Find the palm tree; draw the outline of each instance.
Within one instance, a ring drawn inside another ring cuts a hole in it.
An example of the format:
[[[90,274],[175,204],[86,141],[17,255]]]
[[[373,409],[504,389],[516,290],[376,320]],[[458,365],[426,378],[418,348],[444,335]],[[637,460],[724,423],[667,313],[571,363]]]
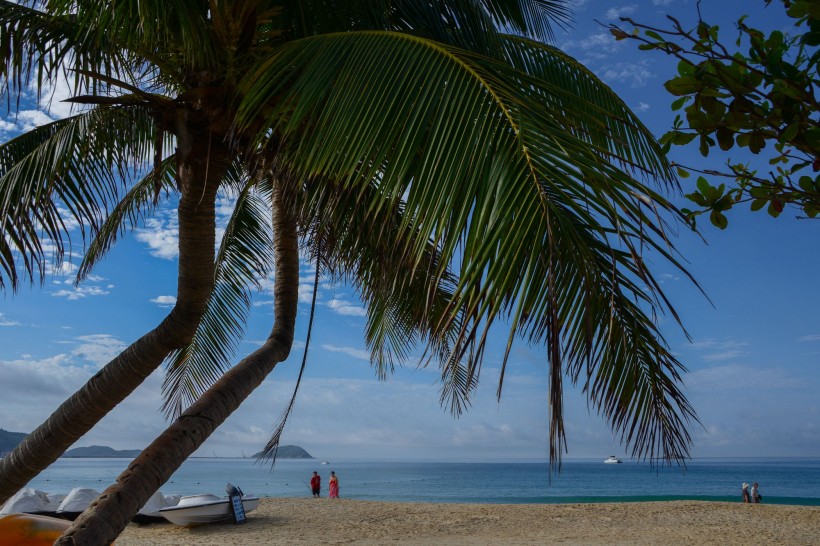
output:
[[[134,94],[106,105],[106,97],[97,98],[102,107],[44,126],[5,143],[0,151],[0,218],[5,236],[0,242],[3,269],[0,284],[16,289],[22,278],[42,278],[47,260],[42,240],[53,241],[60,261],[67,243],[66,215],[72,217],[93,233],[99,233],[112,218],[138,220],[140,204],[147,210],[165,187],[179,192],[179,274],[177,303],[164,320],[106,365],[0,462],[0,503],[52,462],[140,384],[174,350],[189,345],[214,284],[215,197],[233,153],[225,140],[209,138],[206,116],[187,105],[171,106],[166,99],[134,88]],[[33,69],[38,75],[38,88],[57,72],[61,63],[73,62],[76,75],[99,62],[110,71],[119,58],[96,59],[104,50],[75,42],[83,27],[77,17],[48,14],[6,1],[0,8],[0,35],[5,46],[2,72],[9,90],[19,92]],[[135,177],[128,165],[143,165],[147,149],[162,150],[163,131],[175,136],[176,150],[172,160],[158,162],[153,172],[138,180],[104,223],[110,205],[116,204],[122,191]],[[107,233],[109,243],[118,236],[116,230]],[[166,119],[157,119],[164,111]]]
[[[324,271],[357,285],[368,307],[367,340],[377,369],[386,370],[419,341],[442,370],[444,399],[458,412],[477,381],[489,329],[500,320],[509,325],[508,350],[516,337],[548,346],[551,460],[558,462],[565,447],[561,401],[563,375],[578,384],[636,454],[678,460],[688,456],[687,421],[695,416],[678,386],[682,367],[670,353],[651,316],[672,309],[644,262],[645,253],[658,254],[680,268],[666,237],[665,219],[681,215],[647,180],[673,186],[673,176],[651,134],[608,88],[570,57],[538,40],[549,36],[549,17],[562,14],[563,2],[546,0],[339,1],[164,1],[116,2],[54,0],[28,8],[5,2],[0,10],[0,34],[7,82],[20,88],[32,67],[50,72],[70,63],[79,91],[74,101],[92,106],[89,112],[58,123],[56,129],[98,116],[104,120],[124,116],[125,124],[77,137],[74,148],[59,146],[67,137],[43,132],[40,143],[24,142],[2,176],[9,188],[21,188],[2,210],[3,226],[20,227],[6,244],[21,256],[32,279],[43,258],[34,227],[44,223],[54,238],[64,233],[58,199],[69,202],[69,212],[95,235],[83,272],[94,264],[150,195],[178,180],[180,200],[210,209],[218,189],[236,184],[240,192],[270,187],[276,274],[275,320],[268,342],[228,371],[185,410],[73,526],[62,543],[105,543],[113,540],[139,507],[291,350],[296,312],[298,240]],[[154,366],[173,350],[188,357],[231,338],[202,331],[211,309],[219,307],[212,254],[208,257],[208,286],[188,277],[180,242],[180,297],[191,281],[202,296],[187,317],[201,329],[183,336],[191,344],[163,343]],[[117,191],[121,165],[154,156],[154,166],[122,199]],[[62,167],[58,175],[20,168],[32,148]],[[213,223],[190,224],[191,236],[213,251]],[[170,380],[170,410],[181,411],[179,392],[189,381]],[[0,251],[7,280],[16,282],[15,261]],[[173,137],[174,153],[164,156],[166,135]],[[106,203],[123,199],[109,214]]]

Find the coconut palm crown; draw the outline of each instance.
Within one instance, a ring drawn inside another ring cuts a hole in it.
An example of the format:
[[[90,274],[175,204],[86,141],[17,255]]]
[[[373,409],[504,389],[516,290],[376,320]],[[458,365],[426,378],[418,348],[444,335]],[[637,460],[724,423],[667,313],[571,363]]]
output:
[[[79,223],[88,239],[79,281],[123,234],[164,197],[179,202],[180,250],[177,304],[165,320],[112,361],[0,464],[2,495],[21,486],[80,436],[170,356],[165,407],[176,420],[71,528],[62,544],[111,542],[141,505],[290,351],[296,314],[299,244],[323,272],[356,286],[368,310],[366,338],[376,370],[385,374],[419,344],[427,349],[425,362],[442,370],[442,399],[458,414],[476,386],[491,328],[507,328],[505,363],[516,338],[547,349],[550,458],[557,463],[566,448],[562,404],[563,378],[578,385],[636,455],[682,461],[689,455],[688,423],[696,417],[679,386],[683,367],[670,352],[654,319],[658,313],[675,313],[646,263],[648,253],[682,269],[669,242],[666,222],[682,217],[661,192],[676,189],[673,175],[652,135],[612,91],[570,56],[544,43],[568,12],[559,0],[373,0],[369,1],[149,0],[115,2],[50,0],[0,4],[0,68],[11,105],[32,82],[39,91],[63,73],[73,82],[79,112],[0,145],[0,220],[6,235],[0,242],[0,282],[9,289],[43,277],[51,242],[61,257],[69,240],[68,225]],[[267,343],[230,367],[252,285],[274,268],[276,275],[274,325]],[[214,206],[219,191],[238,195],[229,230],[216,253]]]

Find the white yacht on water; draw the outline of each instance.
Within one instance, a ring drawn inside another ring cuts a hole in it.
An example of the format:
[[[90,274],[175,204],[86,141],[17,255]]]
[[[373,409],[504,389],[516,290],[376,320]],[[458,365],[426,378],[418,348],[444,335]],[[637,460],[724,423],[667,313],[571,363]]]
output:
[[[618,464],[622,463],[622,461],[614,455],[609,456],[604,462],[606,464]]]

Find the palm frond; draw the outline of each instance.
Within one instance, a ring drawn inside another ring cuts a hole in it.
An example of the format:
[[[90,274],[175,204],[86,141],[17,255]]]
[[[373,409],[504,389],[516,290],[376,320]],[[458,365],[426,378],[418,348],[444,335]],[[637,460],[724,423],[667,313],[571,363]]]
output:
[[[250,290],[266,277],[273,261],[271,244],[269,195],[253,193],[261,186],[247,183],[244,191],[240,194],[223,238],[217,258],[215,287],[208,301],[206,310],[190,344],[169,356],[166,376],[163,385],[163,410],[169,418],[175,418],[216,381],[229,366],[236,348],[244,332],[244,326],[250,304]]]
[[[554,37],[553,23],[562,28],[568,26],[571,20],[571,13],[570,2],[562,0],[480,0],[480,2],[488,12],[492,14],[495,23],[498,27],[512,29],[523,35],[532,37],[541,40],[551,41]]]
[[[49,0],[48,12],[56,16],[69,17],[82,33],[67,33],[75,48],[81,51],[108,53],[119,50],[132,62],[140,58],[158,60],[164,58],[167,62],[172,59],[175,66],[196,66],[203,70],[213,67],[221,60],[217,51],[218,41],[211,39],[209,19],[212,2],[205,0],[145,0],[110,3],[103,0],[88,0],[78,3],[72,0]],[[88,71],[110,74],[118,73],[116,65],[105,65],[98,62],[103,59],[91,58],[82,64]],[[165,74],[172,77],[174,70]],[[164,16],[157,17],[158,12]]]
[[[176,192],[175,168],[176,170],[175,158],[171,156],[163,160],[157,168],[134,185],[115,206],[95,235],[84,254],[76,276],[75,283],[79,283],[89,275],[94,267],[105,255],[115,243],[118,237],[125,233],[128,226],[132,229],[156,207],[157,180],[160,179],[160,187],[169,192]]]
[[[275,464],[276,458],[280,444],[281,437],[293,409],[306,365],[310,344],[315,313],[322,258],[321,254],[321,250],[317,249],[316,264],[311,304],[304,350],[299,372],[291,398],[286,408],[282,413],[267,444],[257,456],[257,460],[270,460],[272,466]]]
[[[587,363],[593,376],[596,335],[632,352],[624,361],[640,367],[655,382],[674,384],[680,363],[666,356],[665,342],[654,325],[652,314],[667,311],[676,316],[644,262],[644,254],[656,253],[683,272],[668,243],[666,218],[682,217],[672,204],[640,178],[655,176],[668,183],[671,172],[651,135],[604,84],[561,53],[510,38],[507,59],[493,59],[411,36],[381,31],[320,36],[287,44],[259,65],[240,110],[240,123],[262,121],[275,138],[279,158],[300,176],[333,179],[367,203],[372,216],[404,206],[399,230],[411,235],[397,251],[413,271],[423,269],[430,243],[440,255],[430,277],[441,279],[451,265],[457,265],[458,279],[448,310],[435,327],[450,330],[458,326],[456,361],[474,350],[465,378],[476,378],[489,330],[498,318],[510,320],[510,337],[524,336],[547,345],[551,383],[551,453],[558,462],[563,444],[560,382],[564,368]],[[653,396],[649,404],[627,404],[636,434],[626,434],[638,452],[685,454],[688,437],[663,428],[667,414],[653,409],[676,403],[684,420],[692,415],[680,389],[633,390],[632,396]],[[590,316],[600,335],[584,321],[564,322],[578,301],[606,310]],[[551,68],[539,68],[525,59],[528,50]],[[571,352],[561,351],[564,339],[580,341]],[[367,201],[374,183],[383,199]],[[616,396],[617,390],[599,394],[598,403]],[[607,415],[617,423],[623,420],[611,411]],[[661,430],[661,442],[648,431]]]
[[[65,40],[66,34],[74,34],[74,27],[70,19],[51,15],[21,3],[5,0],[0,3],[0,80],[2,80],[2,92],[16,95],[19,101],[20,93],[28,89],[32,76],[36,77],[38,82],[37,89],[42,88],[41,83],[53,76],[53,72],[71,53],[71,47]]]
[[[83,74],[131,75],[131,81],[138,81],[141,75],[138,68],[145,58],[136,57],[124,44],[112,41],[114,27],[103,26],[101,32],[95,32],[95,27],[83,27],[88,20],[87,13],[97,11],[97,15],[108,13],[110,5],[100,3],[85,9],[90,2],[45,2],[34,0],[18,3],[7,1],[0,2],[0,58],[2,66],[0,75],[5,76],[2,92],[15,95],[19,102],[21,93],[26,92],[32,84],[38,95],[59,77],[65,78],[76,92],[101,90],[100,80],[87,80]]]
[[[386,198],[375,184],[370,184],[367,189],[347,188],[330,180],[316,179],[300,188],[305,201],[302,216],[309,229],[305,238],[313,248],[324,248],[324,268],[332,279],[352,282],[357,287],[367,309],[365,340],[371,354],[371,363],[380,379],[386,379],[398,365],[406,363],[419,344],[426,345],[426,354],[420,357],[419,365],[428,365],[433,359],[442,363],[442,405],[448,405],[453,415],[459,415],[469,404],[469,399],[477,384],[465,371],[474,357],[471,353],[463,362],[455,358],[461,325],[460,321],[450,321],[447,328],[440,327],[443,313],[448,309],[456,279],[448,270],[438,278],[432,275],[438,268],[439,253],[432,243],[428,246],[424,264],[418,265],[403,250],[415,235],[401,228],[403,210],[372,206],[377,202]]]
[[[42,277],[48,256],[43,253],[44,241],[49,240],[54,246],[54,258],[60,262],[70,239],[71,226],[75,221],[85,238],[87,230],[94,234],[99,229],[108,208],[118,201],[119,194],[147,157],[152,144],[152,123],[145,111],[138,108],[101,108],[42,126],[0,145],[0,219],[7,237],[6,245],[18,254],[24,265],[25,275],[33,282],[37,276]],[[17,269],[13,261],[3,263],[7,272]],[[20,278],[15,272],[7,273],[9,279]]]

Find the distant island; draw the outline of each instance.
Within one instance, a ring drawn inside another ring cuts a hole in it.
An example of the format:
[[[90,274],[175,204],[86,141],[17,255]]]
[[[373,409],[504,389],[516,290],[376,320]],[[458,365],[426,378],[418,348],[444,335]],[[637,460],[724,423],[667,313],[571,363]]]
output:
[[[308,452],[299,446],[289,445],[284,445],[279,447],[277,454],[277,459],[315,459]],[[262,452],[258,452],[251,457],[253,458],[258,458]]]
[[[116,450],[107,446],[99,446],[93,445],[88,447],[81,447],[68,450],[61,456],[65,458],[136,458],[142,451],[138,449]]]
[[[4,456],[15,448],[19,444],[20,444],[27,435],[27,433],[13,432],[7,431],[1,428],[0,429],[0,457]]]
[[[67,458],[134,458],[141,453],[141,449],[116,450],[107,446],[99,446],[94,445],[86,447],[81,447],[70,449],[63,453],[62,457]],[[28,433],[12,432],[0,428],[0,456],[4,456],[11,451],[24,440]]]
[[[68,458],[134,458],[141,453],[141,449],[116,450],[110,447],[93,445],[86,447],[80,447],[67,450],[61,457]],[[12,432],[0,428],[0,457],[4,456],[11,451],[24,440],[28,433]],[[292,445],[284,445],[279,447],[277,458],[282,459],[313,459],[314,457],[301,447]],[[251,456],[255,458],[259,456],[261,452]]]

